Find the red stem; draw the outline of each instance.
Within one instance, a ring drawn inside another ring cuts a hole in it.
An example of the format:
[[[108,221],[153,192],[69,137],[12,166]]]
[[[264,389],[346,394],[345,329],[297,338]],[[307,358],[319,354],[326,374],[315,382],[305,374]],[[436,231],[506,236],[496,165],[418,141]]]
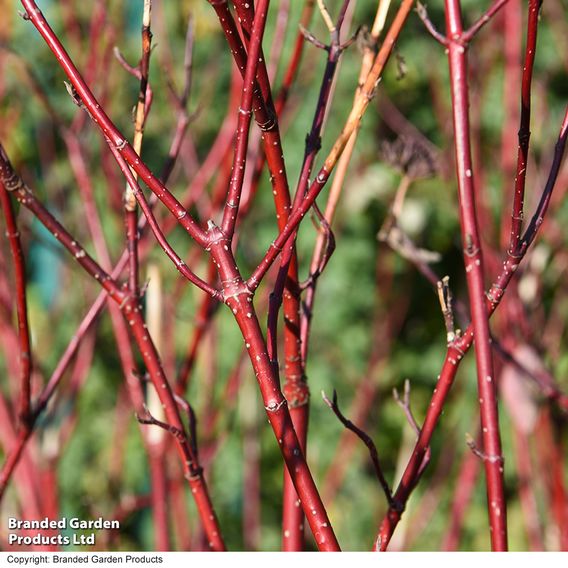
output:
[[[252,108],[257,71],[262,50],[262,43],[266,22],[269,4],[269,0],[260,0],[254,19],[247,60],[237,123],[235,150],[230,183],[221,226],[224,233],[230,237],[234,234],[243,185],[248,147],[250,124],[252,116]]]
[[[446,0],[446,20],[449,43],[448,50],[450,74],[456,161],[459,195],[460,215],[464,260],[474,335],[483,446],[483,450],[486,456],[485,467],[492,549],[496,551],[507,551],[506,503],[504,491],[503,460],[499,429],[498,413],[487,306],[486,307],[483,261],[476,212],[470,137],[466,47],[461,39],[463,31],[460,0]]]
[[[0,472],[0,502],[12,475],[22,456],[22,454],[27,442],[30,437],[33,430],[30,427],[26,430],[21,430],[19,433],[14,445],[10,450]]]
[[[94,121],[103,134],[120,153],[126,161],[145,183],[159,198],[196,242],[202,246],[207,246],[205,234],[179,202],[138,156],[132,147],[103,110],[101,106],[85,82],[34,0],[21,0],[30,20],[38,30],[57,59],[71,82],[75,90]]]
[[[275,104],[275,109],[278,116],[280,116],[285,105],[288,99],[291,87],[300,65],[304,48],[306,41],[304,35],[299,31],[296,37],[293,53],[285,73]],[[300,24],[307,29],[312,18],[315,4],[315,0],[305,0],[300,20]]]
[[[21,426],[24,430],[29,427],[28,423],[31,412],[31,385],[32,359],[31,344],[27,309],[26,276],[24,255],[14,211],[8,191],[4,184],[0,180],[0,204],[2,208],[6,225],[6,234],[9,244],[14,268],[15,282],[15,292],[20,353],[20,388],[18,408],[19,421]]]
[[[276,360],[275,340],[278,310],[284,292],[284,317],[285,370],[286,382],[283,390],[290,406],[293,423],[304,453],[306,448],[309,392],[305,379],[299,340],[300,308],[296,254],[294,243],[289,247],[287,259],[283,259],[281,272],[271,305],[275,308],[269,312],[268,343],[270,359]],[[279,230],[283,230],[288,219],[291,203],[278,127],[265,60],[261,53],[262,60],[258,68],[258,88],[255,92],[256,118],[263,133],[262,137],[266,158],[271,176]],[[303,550],[303,512],[298,506],[298,498],[286,469],[284,475],[283,518],[283,550]],[[215,6],[238,66],[242,71],[244,48],[231,29],[232,17],[227,9]],[[244,37],[250,53],[252,42],[254,8],[252,3],[236,1],[235,5]],[[258,161],[253,179],[254,187],[258,185],[260,169],[264,160]],[[295,62],[296,66],[287,77],[291,81],[299,63],[300,51]]]
[[[289,472],[318,546],[319,550],[336,551],[340,549],[307,464],[291,420],[286,401],[281,391],[276,370],[269,357],[266,345],[252,301],[252,293],[247,287],[239,273],[227,237],[211,222],[209,232],[211,242],[210,252],[217,265],[223,286],[224,301],[231,310],[241,331],[260,389],[267,416],[278,442]]]
[[[521,95],[521,110],[518,137],[518,150],[513,203],[512,207],[510,236],[508,252],[511,257],[516,256],[517,248],[520,242],[524,208],[524,198],[530,134],[531,96],[531,86],[536,50],[538,18],[541,0],[529,0],[527,31],[527,39],[523,69]]]
[[[288,215],[290,207],[289,190],[277,116],[273,107],[272,100],[264,58],[258,68],[258,81],[255,85],[253,96],[253,108],[256,122],[262,133],[262,140],[274,195],[277,206],[278,216],[283,209]],[[225,0],[218,1],[209,0],[218,17],[238,69],[243,76],[247,65],[247,58],[246,51],[231,13]]]
[[[212,297],[208,295],[203,297],[200,305],[194,318],[194,330],[187,350],[187,354],[184,359],[176,380],[175,390],[177,394],[181,395],[186,391],[190,375],[193,369],[197,356],[199,348],[214,315],[216,308],[219,304],[214,301]],[[215,281],[217,274],[216,268],[212,261],[209,261],[207,282],[213,283]]]
[[[497,13],[509,0],[496,0],[490,7],[468,30],[464,31],[461,37],[464,42],[466,43],[472,40],[473,38]]]
[[[32,412],[30,429],[32,429],[37,419],[46,407],[74,356],[85,335],[96,320],[106,303],[107,292],[102,290],[80,324],[39,397]],[[7,458],[0,473],[0,503],[6,487],[23,450],[30,436],[24,436],[19,438],[16,445]],[[129,350],[127,331],[120,318],[114,317],[119,315],[111,304],[110,310],[114,328],[117,335],[118,346],[126,345]],[[126,377],[130,387],[135,387],[129,390],[131,397],[139,390],[140,397],[137,393],[132,400],[135,408],[142,408],[143,398],[138,380],[133,377],[128,370]],[[176,135],[168,156],[168,168],[164,168],[163,181],[167,181],[179,152],[178,136]],[[33,76],[31,70],[27,69],[31,76],[35,91],[46,106],[55,123],[62,124],[55,111],[51,108],[47,99]],[[124,250],[111,275],[112,279],[118,279],[129,260],[128,251]],[[132,355],[127,356],[125,349],[118,349],[123,369],[134,369]],[[88,176],[83,176],[83,169],[79,161],[76,171],[79,175],[78,179],[90,183]],[[77,140],[70,131],[65,139],[72,143],[68,146],[71,155],[75,148],[72,141]],[[147,224],[147,217],[141,216],[138,225],[138,231],[142,232]],[[6,159],[2,149],[1,158]],[[152,195],[154,204],[156,197]],[[211,150],[214,154],[215,147]],[[78,157],[82,158],[79,151]],[[0,167],[5,167],[5,162]],[[13,181],[18,182],[17,177]]]
[[[190,520],[188,514],[188,509],[186,505],[185,494],[185,483],[183,478],[177,476],[173,479],[170,479],[168,488],[170,496],[171,511],[172,523],[175,536],[176,546],[176,550],[180,550],[187,551],[191,550],[192,538]]]
[[[290,19],[290,0],[279,0],[278,11],[275,20],[276,20],[268,60],[267,70],[269,81],[273,83],[283,55],[283,48]]]
[[[549,408],[544,408],[535,429],[536,435],[536,447],[540,465],[539,471],[543,477],[549,511],[549,518],[555,523],[559,540],[559,548],[563,551],[568,551],[568,493],[564,479],[563,456],[564,458],[562,439],[555,431],[552,414]]]
[[[18,433],[15,429],[13,418],[3,397],[0,397],[0,440],[8,455],[7,461],[10,461],[10,466],[18,472],[14,482],[20,497],[23,515],[38,519],[37,515],[41,515],[41,494],[37,478],[34,473],[37,467],[32,458],[33,455],[37,455],[38,449],[36,445],[31,452],[24,452],[25,440],[31,436],[31,428],[27,430],[21,429]],[[4,473],[5,467],[0,475],[0,488],[3,492],[9,479]],[[17,455],[19,459],[11,457]]]
[[[280,119],[286,105],[292,84],[297,74],[306,41],[304,35],[299,31],[297,35],[293,54],[291,58],[287,69],[275,103],[274,113]],[[254,172],[251,177],[251,190],[243,201],[243,208],[247,210],[258,188],[266,159],[266,152],[261,152],[257,159]],[[300,20],[300,24],[306,29],[309,25],[315,3],[315,0],[306,0],[304,6]],[[279,186],[275,178],[274,182],[275,192],[275,204],[285,210],[287,219],[290,203],[278,197],[278,190]],[[277,209],[278,220],[282,217],[282,213]],[[269,168],[272,173],[276,170],[269,163]]]
[[[150,206],[126,162],[117,150],[109,144],[110,149],[114,155],[117,162],[123,174],[126,178],[130,188],[142,210],[153,233],[160,246],[173,263],[178,271],[191,282],[207,293],[213,298],[220,299],[219,292],[192,272],[167,241],[154,215]]]
[[[35,197],[15,172],[0,146],[0,180],[11,191],[21,204],[28,208],[65,248],[73,255],[84,270],[107,290],[111,298],[117,302],[130,327],[159,398],[164,407],[169,424],[183,434],[182,438],[176,437],[177,448],[182,460],[185,474],[189,482],[211,550],[226,550],[208,492],[202,471],[190,445],[169,384],[164,374],[158,353],[145,325],[137,299],[125,293],[111,277],[99,266]]]
[[[268,319],[273,319],[275,328],[280,305],[284,302],[285,342],[285,376],[284,393],[290,406],[291,417],[303,450],[306,454],[309,414],[309,390],[305,374],[305,363],[302,359],[300,300],[300,290],[298,284],[298,270],[295,243],[295,234],[289,240],[282,258],[276,285],[272,295]],[[314,162],[321,145],[321,134],[330,98],[334,78],[341,52],[339,43],[343,18],[350,0],[345,0],[331,42],[311,128],[307,138],[303,162],[294,200],[294,208],[300,204],[305,194]],[[298,504],[298,498],[291,479],[286,471],[284,472],[282,546],[284,551],[300,551],[304,549],[303,515]],[[279,230],[283,230],[288,220],[287,210],[278,211]],[[276,361],[275,353],[270,357]]]
[[[461,361],[474,342],[473,324],[470,324],[461,337],[449,346],[438,381],[429,405],[421,433],[394,496],[399,508],[389,508],[381,524],[375,546],[375,550],[386,550],[391,537],[400,519],[407,501],[414,487],[425,454]],[[542,193],[540,201],[519,246],[521,256],[513,262],[506,257],[501,272],[489,290],[486,301],[489,317],[493,314],[500,302],[520,263],[536,236],[545,216],[558,175],[565,149],[568,132],[568,106],[565,111],[548,178]]]
[[[125,228],[128,254],[129,276],[128,288],[133,295],[138,296],[139,294],[139,277],[138,230],[138,218],[136,210],[125,210]]]

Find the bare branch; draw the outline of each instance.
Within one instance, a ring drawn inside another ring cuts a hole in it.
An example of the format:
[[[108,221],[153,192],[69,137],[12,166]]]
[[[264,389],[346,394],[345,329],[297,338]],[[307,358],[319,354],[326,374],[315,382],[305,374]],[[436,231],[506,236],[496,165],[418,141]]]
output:
[[[416,11],[420,19],[421,19],[429,33],[442,45],[446,48],[450,41],[442,34],[438,31],[428,16],[427,9],[426,5],[418,1],[416,7]]]
[[[487,461],[491,463],[497,463],[504,464],[504,459],[502,455],[489,455],[484,452],[478,448],[477,444],[472,436],[469,433],[465,433],[466,443],[472,452],[479,458],[483,461]]]
[[[496,0],[488,10],[467,30],[461,35],[461,41],[466,43],[472,40],[475,35],[488,23],[507,2],[509,0]]]
[[[447,333],[447,345],[451,344],[455,339],[456,335],[454,324],[453,307],[453,298],[449,284],[449,276],[444,276],[437,284],[438,297],[443,315]]]
[[[403,411],[406,417],[408,422],[414,431],[417,437],[420,435],[420,428],[411,410],[410,405],[410,382],[407,378],[404,383],[404,390],[403,397],[401,400],[398,390],[395,388],[393,388],[393,397],[397,403]]]
[[[322,390],[322,397],[327,406],[333,411],[344,427],[353,432],[367,446],[371,460],[373,464],[375,472],[390,507],[395,505],[392,495],[392,492],[382,470],[377,449],[370,436],[345,417],[340,410],[338,404],[337,393],[334,388],[333,397],[331,401]]]

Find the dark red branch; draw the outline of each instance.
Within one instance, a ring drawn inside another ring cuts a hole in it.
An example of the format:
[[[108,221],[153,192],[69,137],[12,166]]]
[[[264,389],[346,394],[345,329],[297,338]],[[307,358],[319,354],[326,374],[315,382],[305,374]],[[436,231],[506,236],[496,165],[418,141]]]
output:
[[[18,332],[20,347],[20,388],[18,410],[20,424],[23,429],[27,429],[31,411],[31,388],[32,356],[30,334],[27,309],[26,276],[25,259],[16,218],[7,187],[0,181],[0,204],[3,210],[6,227],[6,236],[9,242],[15,277],[15,285],[14,296],[16,300],[16,306],[18,325]]]
[[[527,29],[527,37],[523,69],[521,95],[521,110],[518,137],[518,149],[514,193],[511,217],[511,226],[508,253],[514,258],[520,241],[524,211],[524,198],[530,134],[531,100],[531,88],[536,50],[538,23],[538,17],[541,0],[529,0],[529,5]]]
[[[164,406],[168,421],[174,427],[183,432],[184,428],[169,384],[165,376],[157,350],[147,330],[137,298],[125,293],[118,285],[86,252],[69,233],[47,210],[35,197],[13,169],[2,147],[0,145],[0,181],[11,191],[21,204],[31,211],[52,234],[75,258],[84,270],[102,286],[119,306],[128,323],[160,400]],[[182,460],[185,473],[190,485],[210,545],[213,550],[224,550],[225,547],[201,469],[196,464],[196,460],[188,443],[183,444],[178,440],[177,448]]]
[[[420,436],[415,446],[394,496],[399,503],[406,503],[412,491],[426,451],[454,380],[460,363],[464,356],[471,347],[474,339],[473,326],[470,324],[465,331],[448,349],[436,387],[430,401]],[[542,193],[539,204],[523,237],[520,248],[522,255],[513,263],[506,257],[501,271],[487,294],[486,305],[490,317],[500,303],[506,290],[526,252],[534,240],[543,221],[558,175],[564,154],[568,135],[568,106],[565,111],[548,178]],[[401,513],[390,509],[381,524],[375,545],[375,550],[386,550],[395,529],[401,517]]]
[[[204,232],[191,217],[187,211],[163,184],[151,171],[136,153],[132,147],[103,110],[67,53],[53,30],[49,25],[35,1],[31,0],[21,0],[30,20],[38,30],[57,59],[71,82],[74,89],[95,123],[102,133],[121,154],[127,162],[177,219],[178,221],[197,243],[204,247],[207,243]]]
[[[306,461],[291,419],[286,400],[282,393],[277,372],[269,357],[265,340],[260,327],[253,303],[253,295],[240,275],[227,238],[220,229],[210,222],[209,235],[211,244],[209,250],[218,268],[223,287],[224,301],[231,310],[241,331],[260,389],[266,413],[280,447],[281,451],[317,545],[320,550],[337,551],[339,546]]]
[[[248,146],[250,124],[252,116],[252,109],[257,71],[262,50],[262,43],[266,22],[269,4],[269,0],[260,0],[255,14],[244,76],[244,81],[241,100],[238,113],[235,150],[227,200],[225,205],[221,227],[224,233],[230,237],[234,234],[242,191],[244,179]]]

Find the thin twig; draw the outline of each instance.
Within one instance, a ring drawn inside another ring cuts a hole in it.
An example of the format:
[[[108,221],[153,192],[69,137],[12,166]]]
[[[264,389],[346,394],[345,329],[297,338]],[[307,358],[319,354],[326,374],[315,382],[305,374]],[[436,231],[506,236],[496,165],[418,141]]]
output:
[[[455,331],[453,311],[453,298],[449,284],[449,276],[445,276],[441,280],[437,282],[438,297],[444,319],[447,335],[447,345],[451,344],[455,339],[456,335]]]
[[[191,282],[216,300],[221,300],[222,298],[219,291],[203,280],[192,271],[179,256],[167,240],[163,233],[145,196],[128,165],[122,156],[114,147],[109,145],[109,147],[117,162],[131,189],[132,193],[140,206],[157,241],[168,257],[173,263],[178,271]]]
[[[34,0],[21,0],[33,24],[38,30],[62,66],[74,89],[94,122],[101,132],[120,153],[129,164],[176,218],[178,222],[199,245],[205,248],[208,244],[205,232],[195,221],[176,198],[152,172],[140,157],[104,111],[62,45],[59,39],[45,18]]]
[[[507,2],[509,0],[496,0],[484,14],[467,30],[461,34],[461,41],[466,43],[472,40],[477,33],[488,23]]]
[[[473,437],[467,432],[465,436],[466,440],[466,443],[470,449],[474,454],[483,461],[487,461],[493,463],[502,464],[504,460],[502,455],[489,455],[479,449]]]
[[[427,9],[426,5],[421,3],[422,2],[417,1],[416,6],[416,11],[419,17],[425,26],[428,32],[442,45],[446,47],[449,43],[449,40],[442,34],[438,31],[430,19],[428,15]]]
[[[317,0],[318,8],[323,19],[331,35],[336,31],[336,27],[323,0]]]
[[[397,403],[403,411],[406,417],[408,422],[418,437],[420,434],[420,428],[411,410],[410,403],[410,382],[407,378],[404,383],[404,388],[403,397],[401,400],[398,390],[395,388],[393,388],[393,397]]]
[[[156,419],[149,411],[148,407],[144,406],[144,415],[135,414],[135,415],[138,422],[145,425],[155,425],[171,434],[183,444],[187,443],[185,432],[175,426]],[[197,464],[191,462],[190,466],[193,470]]]
[[[261,282],[264,276],[280,253],[287,241],[311,207],[315,200],[326,184],[340,157],[353,133],[358,129],[364,113],[373,97],[381,77],[384,68],[393,50],[394,44],[412,8],[414,0],[403,0],[398,12],[375,59],[363,86],[356,94],[355,101],[345,125],[340,135],[335,142],[322,167],[311,184],[302,202],[294,208],[285,227],[276,238],[262,260],[247,281],[247,285],[250,290],[255,290]]]
[[[333,397],[331,401],[322,390],[322,397],[327,406],[333,411],[344,427],[353,432],[367,446],[371,460],[373,464],[376,476],[382,488],[388,503],[392,507],[396,505],[393,499],[392,492],[384,475],[380,462],[377,449],[369,435],[359,428],[343,415],[339,408],[338,403],[337,393],[334,388]]]
[[[420,438],[421,430],[415,417],[411,409],[410,402],[410,381],[405,378],[403,398],[401,399],[397,389],[393,387],[393,397],[399,406],[403,411],[408,422],[418,438]],[[431,458],[431,448],[427,446],[420,468],[416,476],[415,484],[419,481],[422,475],[429,463]]]

